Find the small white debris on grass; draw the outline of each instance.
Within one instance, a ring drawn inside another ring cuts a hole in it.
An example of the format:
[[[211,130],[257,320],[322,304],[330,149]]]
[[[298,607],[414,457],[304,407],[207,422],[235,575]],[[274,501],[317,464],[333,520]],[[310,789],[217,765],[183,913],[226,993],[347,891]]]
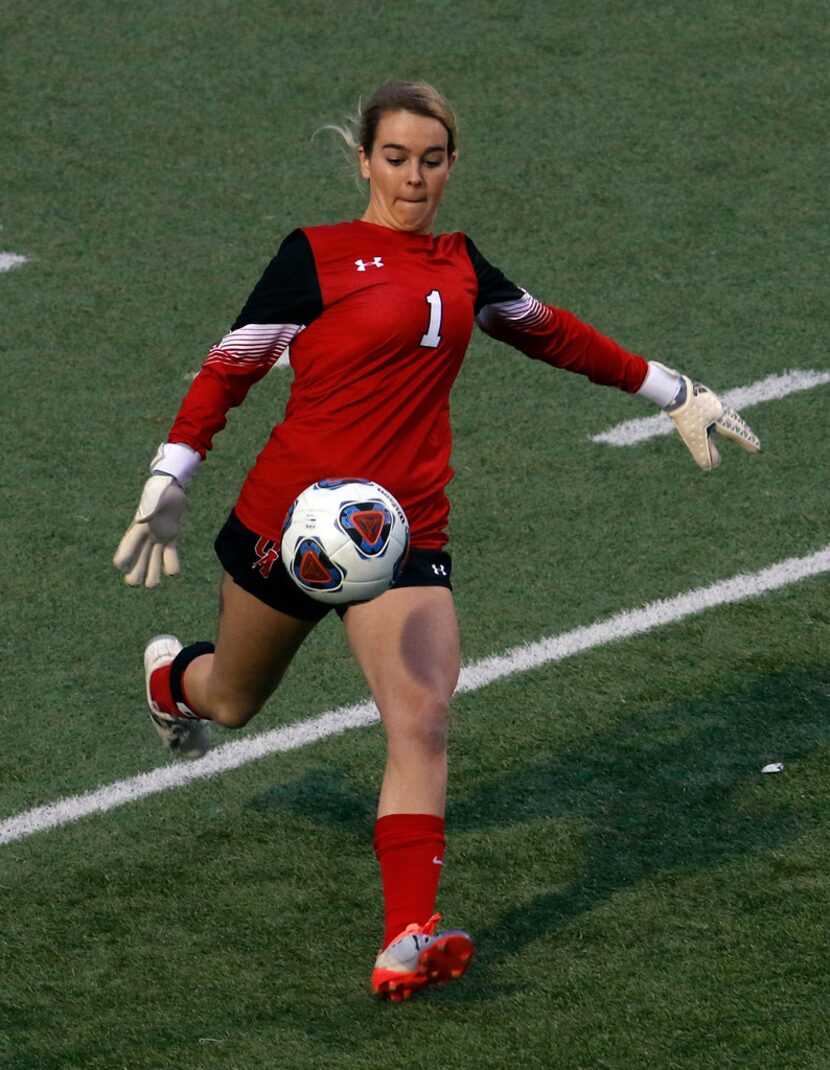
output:
[[[765,774],[778,773],[782,772],[784,768],[784,762],[774,762],[766,765],[760,771]]]
[[[22,255],[8,252],[0,252],[0,272],[5,272],[10,270],[27,262],[28,258]]]

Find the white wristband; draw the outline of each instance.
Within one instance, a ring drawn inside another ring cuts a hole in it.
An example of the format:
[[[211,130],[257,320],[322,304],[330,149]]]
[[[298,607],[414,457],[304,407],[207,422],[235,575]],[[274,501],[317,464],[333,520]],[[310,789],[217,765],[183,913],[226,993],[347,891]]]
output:
[[[182,488],[186,487],[201,462],[199,453],[183,443],[167,443],[161,444],[149,467],[153,474],[164,474],[172,476]]]
[[[682,384],[682,376],[677,372],[655,361],[649,361],[646,376],[637,394],[658,405],[664,409],[673,402]]]

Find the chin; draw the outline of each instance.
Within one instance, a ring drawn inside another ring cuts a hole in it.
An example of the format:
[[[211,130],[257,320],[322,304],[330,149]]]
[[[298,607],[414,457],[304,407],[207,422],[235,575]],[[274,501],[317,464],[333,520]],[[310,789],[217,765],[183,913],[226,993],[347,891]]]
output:
[[[396,220],[399,229],[411,232],[428,231],[431,227],[434,217],[432,216],[427,217],[421,216],[414,218],[411,216],[403,216],[397,215]]]

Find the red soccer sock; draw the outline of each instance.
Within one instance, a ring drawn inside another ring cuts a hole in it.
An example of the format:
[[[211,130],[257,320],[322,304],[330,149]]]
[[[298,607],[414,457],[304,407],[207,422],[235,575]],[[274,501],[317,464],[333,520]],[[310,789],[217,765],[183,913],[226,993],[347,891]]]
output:
[[[393,814],[376,819],[373,845],[381,868],[385,913],[384,948],[411,923],[425,924],[433,913],[442,866],[445,843],[443,817],[429,814]]]
[[[151,699],[162,711],[173,716],[185,717],[177,707],[172,695],[170,684],[171,662],[155,670],[150,677],[149,686]]]
[[[150,698],[164,713],[185,719],[209,719],[193,709],[184,689],[184,674],[191,662],[202,655],[214,652],[214,644],[209,642],[197,642],[183,648],[169,664],[162,666],[151,674],[149,684]]]

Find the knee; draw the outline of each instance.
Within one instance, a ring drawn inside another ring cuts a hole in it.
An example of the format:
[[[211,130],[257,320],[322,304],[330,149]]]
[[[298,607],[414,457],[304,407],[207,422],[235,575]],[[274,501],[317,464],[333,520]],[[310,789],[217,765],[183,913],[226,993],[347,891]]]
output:
[[[433,757],[445,754],[447,750],[450,714],[448,702],[440,697],[429,695],[419,697],[397,708],[394,714],[385,718],[390,750],[399,749],[405,753],[411,753],[414,748],[422,754]]]
[[[239,699],[222,699],[211,704],[211,718],[213,722],[227,728],[234,729],[244,727],[260,710],[263,704]]]

